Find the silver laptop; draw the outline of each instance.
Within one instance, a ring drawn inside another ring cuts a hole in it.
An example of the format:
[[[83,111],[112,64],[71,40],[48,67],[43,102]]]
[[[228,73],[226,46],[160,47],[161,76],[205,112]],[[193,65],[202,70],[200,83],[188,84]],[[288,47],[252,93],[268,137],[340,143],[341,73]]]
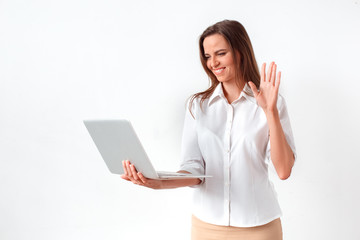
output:
[[[122,160],[129,160],[136,168],[140,172],[147,178],[156,179],[167,179],[190,178],[197,178],[210,177],[205,175],[196,175],[184,173],[166,172],[155,171],[155,170],[144,149],[131,124],[128,120],[84,120],[84,123],[94,142],[102,157],[111,173],[118,174],[123,174]]]

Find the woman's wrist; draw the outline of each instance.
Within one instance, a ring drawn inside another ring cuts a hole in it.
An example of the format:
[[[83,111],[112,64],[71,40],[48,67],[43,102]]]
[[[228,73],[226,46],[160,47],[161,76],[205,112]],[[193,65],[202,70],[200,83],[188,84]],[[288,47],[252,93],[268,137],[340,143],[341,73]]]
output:
[[[266,117],[268,120],[269,121],[270,121],[274,119],[279,118],[279,113],[277,108],[275,107],[276,108],[272,108],[264,110]]]

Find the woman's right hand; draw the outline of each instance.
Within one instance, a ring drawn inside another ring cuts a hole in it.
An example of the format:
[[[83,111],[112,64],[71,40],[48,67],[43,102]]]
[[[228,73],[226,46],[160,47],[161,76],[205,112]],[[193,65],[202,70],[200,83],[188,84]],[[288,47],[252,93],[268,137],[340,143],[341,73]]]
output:
[[[123,160],[125,161],[122,161],[123,166],[124,174],[121,175],[121,178],[125,180],[130,181],[135,184],[138,185],[154,189],[162,189],[163,185],[163,181],[161,180],[151,179],[144,177],[142,173],[137,171],[134,165],[129,162],[131,161],[127,160]]]

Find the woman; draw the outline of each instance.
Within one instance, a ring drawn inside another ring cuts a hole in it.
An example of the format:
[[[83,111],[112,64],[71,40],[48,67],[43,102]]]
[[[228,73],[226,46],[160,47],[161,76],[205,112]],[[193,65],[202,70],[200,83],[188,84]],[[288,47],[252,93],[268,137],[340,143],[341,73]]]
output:
[[[189,103],[189,110],[186,114],[183,134],[181,172],[212,175],[211,178],[202,179],[170,180],[166,181],[147,179],[128,161],[123,161],[124,173],[122,178],[139,185],[156,189],[161,189],[191,186],[195,188],[194,197],[194,209],[192,221],[192,240],[209,239],[282,239],[282,231],[280,219],[281,211],[273,187],[268,178],[268,162],[272,162],[280,179],[286,180],[290,175],[295,159],[295,147],[285,101],[278,93],[281,75],[273,61],[266,72],[266,63],[262,65],[260,75],[250,40],[243,26],[237,21],[224,20],[207,28],[200,37],[199,42],[201,62],[211,81],[211,87],[205,91],[193,95]]]

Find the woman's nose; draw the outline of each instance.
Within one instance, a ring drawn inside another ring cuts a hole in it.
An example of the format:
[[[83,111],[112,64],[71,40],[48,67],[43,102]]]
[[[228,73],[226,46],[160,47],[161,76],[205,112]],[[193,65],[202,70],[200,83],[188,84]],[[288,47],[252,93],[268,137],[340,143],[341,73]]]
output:
[[[210,64],[212,68],[214,68],[218,66],[219,64],[219,63],[215,57],[214,57],[210,59],[212,60],[211,61]]]

